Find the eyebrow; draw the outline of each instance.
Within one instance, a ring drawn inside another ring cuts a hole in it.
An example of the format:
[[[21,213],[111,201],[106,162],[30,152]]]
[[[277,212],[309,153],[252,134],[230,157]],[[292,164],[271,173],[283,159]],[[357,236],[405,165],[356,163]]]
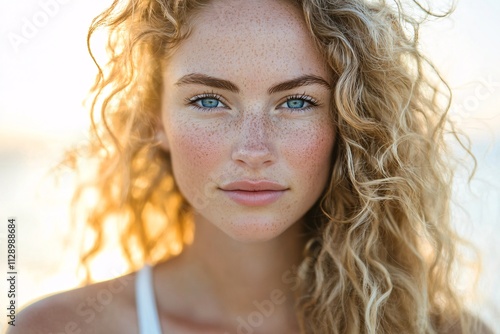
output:
[[[198,73],[191,73],[180,78],[174,85],[194,84],[198,84],[226,90],[237,93],[241,91],[235,84],[230,81]],[[318,84],[330,89],[333,87],[325,80],[318,76],[312,75],[303,75],[296,78],[279,83],[268,89],[268,93],[271,94],[313,84]]]

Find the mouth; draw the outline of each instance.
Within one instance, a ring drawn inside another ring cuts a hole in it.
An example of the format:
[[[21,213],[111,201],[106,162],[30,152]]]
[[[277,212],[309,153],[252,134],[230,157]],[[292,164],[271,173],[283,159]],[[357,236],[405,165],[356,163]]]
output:
[[[273,203],[283,196],[287,189],[281,190],[240,190],[242,189],[227,190],[221,189],[230,199],[237,203],[241,205],[248,206],[264,206]]]
[[[275,181],[266,179],[256,180],[245,179],[237,181],[225,185],[220,188],[230,199],[239,204],[245,206],[263,206],[268,205],[278,200],[289,188]]]
[[[284,186],[277,182],[269,180],[261,179],[263,180],[242,180],[230,183],[220,188],[223,190],[232,191],[280,191],[288,189],[286,186]]]

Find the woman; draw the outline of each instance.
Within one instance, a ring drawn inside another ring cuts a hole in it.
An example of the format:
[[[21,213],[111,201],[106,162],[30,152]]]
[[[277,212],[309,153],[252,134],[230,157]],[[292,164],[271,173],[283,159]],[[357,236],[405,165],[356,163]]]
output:
[[[89,191],[96,192],[99,200],[89,211],[86,220],[97,236],[82,260],[86,265],[102,248],[106,224],[117,224],[123,251],[136,273],[55,295],[32,305],[19,315],[17,326],[8,333],[443,333],[479,333],[488,331],[474,322],[452,284],[451,269],[457,259],[456,250],[459,241],[448,220],[451,179],[443,136],[447,125],[447,88],[417,49],[418,22],[382,1],[271,0],[177,1],[130,0],[116,2],[93,22],[88,38],[100,27],[110,28],[110,62],[97,78],[92,110],[101,112],[101,121],[94,123],[93,136],[89,146],[69,157],[84,153],[98,161],[94,176],[80,187],[74,201],[81,204]]]

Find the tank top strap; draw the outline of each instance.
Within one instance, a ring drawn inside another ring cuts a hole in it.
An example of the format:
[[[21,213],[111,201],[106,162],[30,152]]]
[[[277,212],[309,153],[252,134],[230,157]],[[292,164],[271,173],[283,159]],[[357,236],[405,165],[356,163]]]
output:
[[[162,334],[154,293],[152,269],[151,265],[147,264],[136,273],[135,291],[139,331],[140,334]]]

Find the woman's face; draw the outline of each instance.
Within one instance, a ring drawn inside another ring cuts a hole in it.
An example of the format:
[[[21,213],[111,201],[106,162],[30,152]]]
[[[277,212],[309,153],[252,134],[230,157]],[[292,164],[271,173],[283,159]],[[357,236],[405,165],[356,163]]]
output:
[[[287,3],[273,0],[231,0],[213,2],[194,17],[192,34],[182,43],[171,58],[165,70],[162,112],[162,122],[165,133],[161,147],[170,151],[175,179],[182,193],[195,209],[197,217],[212,223],[234,239],[241,241],[265,241],[276,237],[303,217],[320,196],[328,180],[335,132],[334,127],[328,115],[330,102],[330,72],[320,53],[316,51],[299,10]],[[265,183],[255,184],[262,180],[272,182],[274,186]],[[230,185],[240,180],[244,183]]]

